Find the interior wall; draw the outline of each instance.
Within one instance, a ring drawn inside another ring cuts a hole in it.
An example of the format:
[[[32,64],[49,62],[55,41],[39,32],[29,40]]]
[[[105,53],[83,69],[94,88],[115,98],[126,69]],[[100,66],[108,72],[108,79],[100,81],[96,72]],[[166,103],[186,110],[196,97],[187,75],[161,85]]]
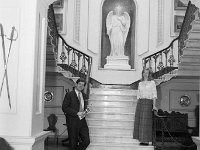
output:
[[[61,137],[67,136],[66,126],[62,124],[66,124],[66,120],[63,111],[62,113],[62,108],[61,108],[64,97],[67,91],[71,91],[72,90],[74,86],[74,82],[73,81],[62,76],[48,76],[47,74],[46,79],[45,91],[48,91],[53,93],[53,98],[51,101],[47,102],[45,100],[44,105],[44,129],[47,129],[49,125],[48,122],[47,117],[51,114],[55,114],[58,118],[58,120],[56,124],[56,128],[58,129],[58,133],[60,136]]]
[[[200,105],[199,104],[199,79],[189,78],[182,78],[179,77],[172,79],[169,81],[165,83],[160,83],[162,84],[158,86],[158,96],[157,105],[159,109],[170,112],[175,111],[188,114],[188,125],[192,127],[195,127],[196,125],[195,112],[196,106]],[[186,95],[190,97],[191,102],[189,106],[184,106],[180,105],[180,100],[181,96],[183,96]]]
[[[10,40],[6,39],[11,36],[10,35],[13,26],[15,28],[14,37],[17,38],[12,44],[11,48],[10,55],[7,67],[9,80],[8,85],[4,84],[3,91],[1,96],[0,107],[1,112],[0,115],[0,122],[2,122],[0,129],[0,135],[15,136],[31,136],[32,110],[32,103],[34,99],[33,93],[34,85],[33,80],[34,76],[34,72],[35,40],[35,24],[36,2],[35,0],[30,2],[23,0],[10,1],[6,1],[2,0],[1,3],[3,4],[0,9],[1,13],[0,18],[2,24],[3,24],[5,35],[8,35],[5,38],[6,58],[8,53]],[[4,71],[3,61],[1,61],[0,63],[1,67],[0,74],[2,80],[5,69]],[[6,86],[9,86],[10,97],[11,105],[10,109],[8,102],[8,98]],[[1,52],[0,56],[3,60],[3,54]],[[15,124],[15,128],[13,128],[13,121]],[[23,126],[21,125],[23,121]]]

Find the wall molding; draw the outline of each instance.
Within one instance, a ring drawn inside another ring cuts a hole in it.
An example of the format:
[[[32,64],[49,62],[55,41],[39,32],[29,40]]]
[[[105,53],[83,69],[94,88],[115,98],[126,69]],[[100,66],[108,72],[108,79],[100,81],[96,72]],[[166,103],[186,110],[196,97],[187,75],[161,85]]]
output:
[[[81,42],[80,41],[80,13],[81,1],[79,0],[75,0],[74,11],[74,34],[73,38],[74,36],[74,41],[77,43]]]
[[[164,38],[164,1],[162,0],[158,0],[158,13],[157,28],[158,28],[157,33],[157,46],[159,46],[163,44]]]

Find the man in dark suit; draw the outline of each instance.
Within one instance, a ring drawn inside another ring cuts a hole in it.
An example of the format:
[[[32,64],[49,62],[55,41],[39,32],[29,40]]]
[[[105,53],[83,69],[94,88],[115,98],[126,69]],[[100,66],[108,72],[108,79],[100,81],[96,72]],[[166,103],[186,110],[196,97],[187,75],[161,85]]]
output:
[[[86,113],[84,111],[87,107],[86,95],[82,92],[84,88],[85,84],[85,81],[82,79],[78,79],[75,84],[75,89],[70,92],[66,93],[62,106],[62,109],[66,116],[68,133],[69,138],[69,142],[70,150],[85,150],[88,146],[90,144],[89,131],[87,123],[85,117]],[[80,137],[80,141],[78,140]]]

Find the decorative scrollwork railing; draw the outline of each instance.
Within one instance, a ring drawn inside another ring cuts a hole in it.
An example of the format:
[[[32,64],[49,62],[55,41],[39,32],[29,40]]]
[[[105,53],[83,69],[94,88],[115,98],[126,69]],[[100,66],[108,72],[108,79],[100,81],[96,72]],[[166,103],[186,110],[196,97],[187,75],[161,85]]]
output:
[[[85,79],[86,81],[86,87],[84,91],[89,97],[89,88],[90,76],[92,61],[92,57],[68,45],[64,38],[59,34],[57,29],[53,5],[51,5],[49,6],[48,15],[48,30],[50,38],[49,37],[49,41],[47,37],[47,44],[50,44],[54,46],[54,52],[56,53],[57,57],[57,65],[61,67],[63,70],[64,71],[70,71],[72,76],[70,77],[80,77]]]
[[[195,18],[195,12],[197,11],[197,7],[194,5],[189,1],[188,5],[182,25],[180,32],[178,37],[173,40],[172,41],[169,45],[169,46],[151,55],[144,58],[143,59],[143,67],[147,67],[151,68],[154,73],[154,78],[158,78],[167,73],[172,73],[173,70],[178,68],[177,67],[175,64],[176,62],[178,65],[179,59],[179,58],[182,54],[183,49],[185,46],[185,40],[189,39],[188,38],[188,33],[191,29],[191,23]],[[177,48],[175,40],[176,42],[178,39],[178,47],[176,50],[175,45]]]
[[[92,57],[72,47],[66,43],[66,42],[60,34],[59,37],[60,41],[61,39],[62,45],[62,51],[61,51],[59,59],[60,59],[60,63],[57,64],[62,67],[65,70],[67,70],[71,72],[72,74],[72,76],[76,76],[84,78],[86,78],[87,74],[90,73],[90,70],[92,62]]]
[[[170,72],[176,68],[177,67],[174,67],[175,58],[174,53],[174,49],[173,49],[175,41],[179,40],[177,39],[179,38],[175,38],[170,44],[169,46],[151,55],[144,58],[143,61],[143,67],[147,67],[151,68],[154,73],[154,78],[157,78],[169,72]]]
[[[53,45],[53,50],[56,54],[58,50],[58,32],[55,20],[55,16],[54,11],[52,3],[50,6],[49,4],[48,15],[48,19],[47,34],[47,45]]]
[[[178,43],[179,47],[179,58],[182,54],[183,49],[185,46],[185,40],[189,39],[188,38],[188,33],[192,28],[192,24],[191,26],[192,21],[196,20],[195,19],[195,16],[198,8],[193,4],[192,4],[190,0],[188,3],[188,5],[185,15],[182,25],[179,35],[179,42],[178,40],[179,44]]]

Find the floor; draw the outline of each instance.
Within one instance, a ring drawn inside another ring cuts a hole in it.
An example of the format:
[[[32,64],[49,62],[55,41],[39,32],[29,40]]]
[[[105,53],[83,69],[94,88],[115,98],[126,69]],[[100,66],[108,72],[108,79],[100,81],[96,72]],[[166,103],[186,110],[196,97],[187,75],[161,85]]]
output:
[[[45,150],[69,150],[68,143],[69,142],[63,142],[64,139],[60,139],[59,138],[58,143],[57,145],[57,141],[53,139],[48,139],[48,143],[46,140],[45,145]]]
[[[58,143],[57,145],[56,140],[52,139],[49,139],[47,144],[47,142],[45,142],[45,150],[69,150],[68,144],[68,140],[67,142],[65,141],[63,140],[65,139],[60,139],[59,138]],[[179,147],[175,146],[171,147],[173,146],[167,146],[166,143],[164,148],[160,147],[162,146],[160,144],[159,147],[155,148],[155,150],[197,150],[197,148],[195,146],[193,147],[188,148],[190,147]]]

